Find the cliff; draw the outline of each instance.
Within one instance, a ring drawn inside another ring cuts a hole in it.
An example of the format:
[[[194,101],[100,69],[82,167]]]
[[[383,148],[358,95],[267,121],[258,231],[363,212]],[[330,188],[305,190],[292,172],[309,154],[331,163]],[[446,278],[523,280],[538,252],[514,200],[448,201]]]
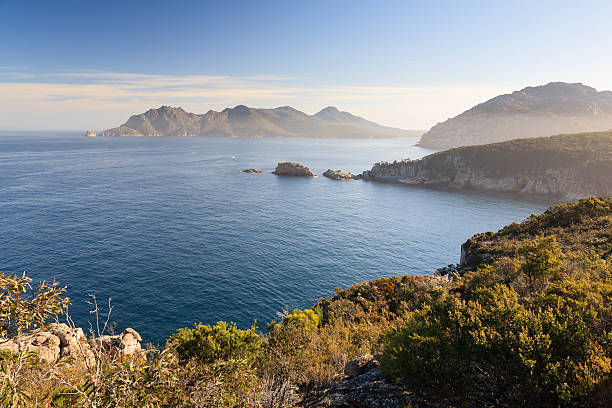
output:
[[[593,195],[601,195],[606,196],[612,194],[612,132],[586,133],[517,140],[486,145],[457,148],[433,154],[418,160],[407,160],[391,163],[379,163],[373,166],[371,170],[364,172],[364,179],[416,185],[430,185],[435,184],[458,188],[472,188],[504,192],[549,194],[561,196],[565,198],[578,198]]]
[[[151,109],[144,113],[130,117],[128,121],[121,126],[101,132],[99,136],[191,136],[214,137],[305,137],[328,138],[376,138],[399,137],[416,137],[422,135],[421,131],[404,130],[383,126],[346,112],[342,112],[333,107],[328,107],[314,115],[310,115],[288,106],[271,109],[257,109],[241,105],[218,112],[211,110],[204,114],[189,113],[179,107],[163,106],[157,109]]]
[[[594,131],[603,131],[612,129],[612,91],[599,91],[593,88],[579,83],[572,84],[560,82],[555,82],[542,86],[528,87],[510,94],[500,95],[480,104],[457,116],[437,124],[422,136],[419,145],[437,149],[441,149],[506,141],[519,138],[539,137],[554,134]]]

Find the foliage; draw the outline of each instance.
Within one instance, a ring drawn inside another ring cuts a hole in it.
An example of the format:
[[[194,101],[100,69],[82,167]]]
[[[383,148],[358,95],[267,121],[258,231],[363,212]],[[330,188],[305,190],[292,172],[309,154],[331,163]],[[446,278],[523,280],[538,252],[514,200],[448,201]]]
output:
[[[238,329],[233,322],[228,326],[226,322],[219,321],[215,326],[197,324],[194,329],[182,328],[170,337],[167,343],[167,348],[174,350],[181,361],[186,362],[192,359],[196,359],[201,363],[209,363],[214,361],[240,358],[251,359],[256,357],[262,346],[262,337],[256,333],[255,326],[246,330]]]
[[[20,277],[16,275],[5,275],[0,272],[0,338],[10,338],[43,325],[51,318],[61,314],[69,304],[69,299],[64,297],[66,289],[59,287],[58,282],[47,283],[41,282],[35,291],[32,287],[32,279],[24,274]]]
[[[516,259],[501,259],[491,264],[481,265],[478,270],[463,277],[455,291],[410,314],[405,324],[391,332],[382,362],[382,369],[388,375],[428,394],[455,398],[461,404],[477,401],[482,404],[545,406],[570,404],[584,399],[611,378],[612,308],[610,304],[612,289],[609,264],[598,257],[594,261],[592,253],[566,260],[554,238],[540,236],[519,246]],[[520,282],[530,282],[525,288]]]

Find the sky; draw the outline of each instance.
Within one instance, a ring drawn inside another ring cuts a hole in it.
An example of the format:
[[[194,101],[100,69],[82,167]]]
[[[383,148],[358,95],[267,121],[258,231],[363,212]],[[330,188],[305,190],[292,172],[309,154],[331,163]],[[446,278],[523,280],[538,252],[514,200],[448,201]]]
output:
[[[0,0],[0,129],[99,130],[117,126],[133,114],[164,105],[179,106],[196,114],[241,104],[264,108],[290,105],[311,114],[331,105],[386,125],[409,129],[426,129],[499,94],[554,81],[581,82],[601,90],[612,90],[612,1],[520,1],[357,1],[264,1],[60,1]]]

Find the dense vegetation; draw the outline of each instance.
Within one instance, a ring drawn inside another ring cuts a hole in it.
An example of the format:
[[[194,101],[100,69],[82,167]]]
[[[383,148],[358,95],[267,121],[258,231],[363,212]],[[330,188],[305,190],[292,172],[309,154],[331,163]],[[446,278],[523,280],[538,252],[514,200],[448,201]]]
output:
[[[606,132],[596,132],[523,139],[517,139],[509,141],[475,146],[461,147],[451,150],[461,155],[470,163],[485,169],[492,174],[503,176],[515,173],[518,167],[524,171],[537,170],[543,168],[549,169],[564,168],[576,168],[585,172],[584,176],[592,176],[596,177],[610,173],[598,173],[590,171],[603,166],[608,170],[612,170],[612,131]],[[446,152],[441,152],[437,155],[443,156]]]
[[[4,352],[0,361],[0,399],[2,406],[181,407],[253,407],[324,406],[326,393],[341,379],[345,362],[365,353],[379,354],[383,374],[415,395],[414,405],[465,406],[605,406],[612,398],[611,358],[612,354],[612,272],[610,240],[612,213],[612,198],[592,198],[558,206],[494,233],[479,234],[469,241],[470,264],[464,273],[451,278],[447,276],[383,278],[337,290],[333,296],[319,300],[313,308],[284,313],[278,321],[270,323],[266,335],[254,327],[244,330],[223,322],[179,329],[160,350],[151,346],[144,356],[124,360],[96,355],[98,369],[93,373],[77,361],[49,364],[32,355],[22,356]],[[11,337],[44,324],[67,304],[61,288],[49,284],[29,298],[28,278],[2,275],[0,291],[3,337]]]

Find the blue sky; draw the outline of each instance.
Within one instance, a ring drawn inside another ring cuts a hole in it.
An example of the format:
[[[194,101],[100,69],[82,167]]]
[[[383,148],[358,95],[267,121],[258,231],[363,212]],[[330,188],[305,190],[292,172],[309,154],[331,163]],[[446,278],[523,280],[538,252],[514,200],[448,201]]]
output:
[[[612,89],[612,2],[608,1],[321,1],[252,1],[248,2],[162,1],[0,1],[0,128],[64,129],[107,128],[121,123],[130,115],[161,104],[179,105],[197,113],[243,103],[257,108],[290,105],[311,113],[330,104],[382,123],[405,128],[424,129],[497,94],[552,81],[582,82],[600,89]]]

